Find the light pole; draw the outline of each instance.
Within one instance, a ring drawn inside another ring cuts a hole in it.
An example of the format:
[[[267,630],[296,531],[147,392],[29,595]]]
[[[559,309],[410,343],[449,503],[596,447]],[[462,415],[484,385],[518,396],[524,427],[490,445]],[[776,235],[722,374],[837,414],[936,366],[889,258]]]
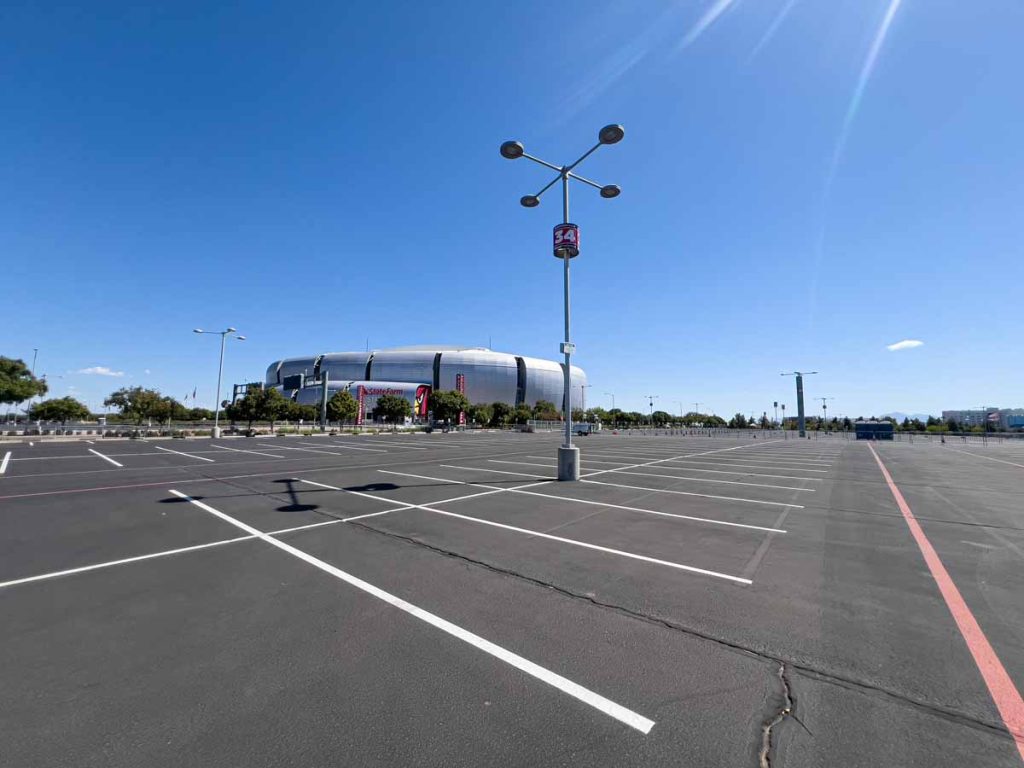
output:
[[[197,334],[205,334],[220,335],[221,339],[219,365],[216,391],[215,414],[215,421],[212,434],[213,439],[220,438],[219,417],[219,413],[221,405],[220,397],[221,389],[226,338],[230,335],[236,333],[237,329],[230,327],[222,331],[205,331],[196,327],[193,332]],[[240,335],[231,337],[243,342],[247,337]]]
[[[570,178],[599,189],[602,197],[610,199],[618,196],[622,190],[616,185],[600,185],[571,171],[601,146],[618,143],[625,136],[622,125],[610,124],[599,130],[598,142],[570,165],[558,166],[540,159],[525,152],[523,144],[517,141],[505,141],[500,148],[501,156],[511,160],[525,158],[557,172],[557,176],[535,195],[523,196],[520,200],[521,205],[528,208],[538,207],[542,194],[561,180],[562,192],[563,222],[554,228],[554,256],[563,260],[564,340],[560,348],[564,356],[564,374],[563,403],[565,431],[564,444],[558,451],[558,479],[562,481],[579,480],[579,450],[572,445],[571,400],[571,381],[570,358],[575,349],[570,336],[570,313],[569,260],[579,254],[579,227],[569,222],[569,182]]]
[[[797,407],[798,409],[798,431],[799,437],[806,437],[806,430],[803,391],[803,376],[808,375],[814,375],[818,372],[802,372],[797,371],[790,373],[781,373],[782,376],[796,376]]]
[[[827,402],[825,402],[829,400],[836,399],[833,397],[816,397],[813,399],[820,399],[822,402],[823,415],[822,424],[823,429],[827,428]]]
[[[654,420],[653,416],[654,410],[654,400],[659,399],[659,395],[648,395],[646,396],[649,400],[649,404],[651,416],[651,424],[653,429],[654,424]]]
[[[774,419],[775,423],[778,423],[778,408],[779,404],[777,400],[773,402],[774,414]]]
[[[614,393],[609,392],[605,392],[604,394],[611,397],[612,401],[612,410],[615,410],[615,397]]]
[[[585,413],[586,409],[586,395],[585,390],[593,386],[588,384],[582,384],[581,387],[582,405],[582,409]]]

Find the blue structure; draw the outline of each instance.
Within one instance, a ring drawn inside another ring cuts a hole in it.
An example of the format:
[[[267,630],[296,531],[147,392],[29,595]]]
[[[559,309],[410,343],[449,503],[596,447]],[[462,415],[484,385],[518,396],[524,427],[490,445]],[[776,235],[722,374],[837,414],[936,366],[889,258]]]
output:
[[[861,440],[894,440],[894,427],[893,423],[886,421],[858,421],[854,423],[855,429],[856,439]]]

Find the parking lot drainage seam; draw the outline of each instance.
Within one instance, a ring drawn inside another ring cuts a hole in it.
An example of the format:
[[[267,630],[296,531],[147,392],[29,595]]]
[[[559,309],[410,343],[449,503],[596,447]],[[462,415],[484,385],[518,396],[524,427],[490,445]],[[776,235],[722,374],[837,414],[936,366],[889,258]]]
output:
[[[707,641],[733,652],[780,665],[786,664],[769,653],[656,616],[650,615],[621,605],[601,601],[589,594],[578,593],[561,586],[427,543],[419,539],[376,528],[367,523],[352,521],[349,526],[390,538],[477,566],[498,574],[521,580],[573,599],[589,603],[595,607],[615,612],[623,616],[674,631],[695,639]],[[838,686],[867,695],[879,696],[905,706],[1002,738],[1009,736],[1003,725],[984,720],[935,704],[915,699],[897,691],[869,682],[841,675],[809,665],[789,662],[787,667],[794,672],[826,684]],[[810,734],[809,730],[791,711],[787,714],[795,720]],[[792,703],[787,670],[784,685]]]

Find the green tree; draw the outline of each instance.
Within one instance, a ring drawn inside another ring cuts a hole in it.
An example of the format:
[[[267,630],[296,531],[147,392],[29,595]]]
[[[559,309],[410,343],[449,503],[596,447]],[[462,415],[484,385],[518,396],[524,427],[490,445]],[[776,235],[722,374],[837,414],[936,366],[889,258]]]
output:
[[[574,423],[580,423],[588,421],[587,414],[582,408],[574,408],[571,412],[571,418]]]
[[[124,419],[132,421],[137,424],[141,424],[144,419],[159,416],[166,407],[163,396],[157,391],[137,386],[129,388],[123,388],[114,392],[104,401],[104,405],[116,407]]]
[[[193,421],[212,420],[215,415],[213,411],[205,408],[196,407],[188,410],[187,420]]]
[[[501,427],[507,424],[511,418],[515,407],[503,402],[495,402],[490,405],[492,414],[490,424],[493,427]]]
[[[469,410],[470,404],[465,395],[455,390],[435,390],[429,397],[429,407],[436,421],[447,421],[457,424],[459,413]]]
[[[412,411],[409,401],[402,397],[394,395],[381,395],[377,400],[373,412],[375,418],[393,424],[397,424],[403,422],[406,417],[411,415]]]
[[[960,431],[960,426],[957,421],[953,418],[949,418],[946,423],[946,427],[948,431],[952,432],[956,432]]]
[[[483,403],[471,404],[467,412],[467,418],[471,423],[475,423],[481,426],[489,426],[493,417],[493,407],[489,404]]]
[[[250,386],[247,390],[245,396],[228,407],[229,418],[246,421],[250,430],[254,421],[269,421],[273,433],[275,421],[288,410],[291,401],[284,397],[279,390],[270,387],[260,388]]]
[[[728,423],[728,427],[741,429],[746,428],[748,424],[746,417],[740,413],[736,413]]]
[[[37,396],[45,395],[48,389],[45,381],[34,377],[24,361],[0,356],[0,404],[11,405],[16,405]]]
[[[533,419],[533,411],[531,407],[525,404],[521,404],[515,408],[511,417],[513,422],[516,424],[526,424],[529,420]]]
[[[654,425],[665,425],[672,421],[672,415],[662,410],[655,410],[651,416]]]
[[[588,420],[597,421],[604,423],[610,421],[609,412],[602,408],[596,406],[587,410]]]
[[[549,401],[543,400],[538,400],[533,407],[533,418],[539,420],[554,421],[560,419],[560,413],[554,404]]]
[[[28,414],[32,420],[41,421],[57,421],[63,424],[70,420],[84,420],[89,419],[91,415],[86,405],[71,397],[46,400],[32,406]]]
[[[355,421],[359,410],[358,402],[348,390],[339,390],[327,401],[327,417],[329,421],[336,421],[343,424]]]

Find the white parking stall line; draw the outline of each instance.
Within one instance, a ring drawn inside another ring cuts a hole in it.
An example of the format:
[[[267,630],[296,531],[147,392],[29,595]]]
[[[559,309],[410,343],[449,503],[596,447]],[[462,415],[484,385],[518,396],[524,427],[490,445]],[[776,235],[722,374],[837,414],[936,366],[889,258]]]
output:
[[[435,481],[452,484],[468,485],[506,491],[512,493],[534,496],[558,501],[562,501],[649,514],[704,523],[764,531],[775,533],[786,533],[779,529],[740,523],[736,523],[714,519],[615,504],[611,503],[542,493],[526,490],[524,486],[503,489],[481,483],[477,483],[384,470],[377,470],[381,473]],[[673,492],[691,496],[700,496],[708,498],[751,502],[774,506],[804,508],[799,505],[754,500],[683,492]],[[457,497],[444,502],[435,502],[435,504],[459,502],[461,498]],[[637,488],[633,486],[618,486],[620,487],[656,491],[657,489]],[[604,485],[615,485],[596,481],[580,481]]]
[[[337,456],[346,456],[347,454],[335,451],[330,451],[318,449],[304,448],[285,446],[262,444],[256,444],[262,447],[269,447],[278,450],[298,451],[303,452],[309,452]]]
[[[668,489],[662,489],[604,482],[600,481],[581,479],[580,482],[634,490],[639,490],[657,493],[666,493],[728,501],[803,509],[803,505],[741,497],[734,497],[699,493]],[[743,527],[760,528],[757,526],[744,526]]]
[[[283,459],[284,456],[246,449],[240,449],[214,444],[213,447],[221,450],[251,454],[264,456],[274,458]]]
[[[102,459],[117,467],[122,467],[124,465],[107,456],[91,448],[87,449],[87,450]]]
[[[670,459],[671,463],[691,464],[701,466],[746,467],[756,469],[776,469],[784,471],[798,471],[826,473],[830,470],[824,469],[811,469],[804,467],[797,467],[743,463],[732,461],[715,460],[715,462],[695,461],[684,459]]]
[[[191,458],[207,462],[213,463],[214,460],[196,455],[165,448],[157,445],[152,446],[158,450]]]
[[[514,465],[538,467],[549,469],[553,467],[554,460],[549,464],[541,464],[533,462],[526,462],[506,460],[499,460],[489,459],[488,463],[496,463],[506,465]]]
[[[815,492],[815,489],[760,483],[754,483],[739,481],[710,478],[704,478],[686,477],[645,472],[624,471],[615,471],[614,474],[619,474],[650,477],[691,482],[700,482],[720,484],[725,484],[793,491],[802,492]]]
[[[343,442],[333,441],[329,444],[334,447],[367,452],[388,453],[388,450],[375,448],[360,447],[344,444]]]
[[[4,456],[0,464],[0,474],[4,474],[6,472],[8,464],[10,460],[12,455],[12,451],[7,451]]]
[[[778,440],[767,440],[759,444],[753,443],[719,449],[713,449],[696,453],[682,454],[666,459],[660,459],[631,465],[614,469],[599,470],[588,473],[582,477],[590,477],[623,469],[630,469],[651,466],[677,459],[682,459],[741,450],[747,448],[755,448],[779,442]]]
[[[582,454],[581,461],[593,464],[614,465],[621,465],[629,462],[624,461],[603,461],[586,458],[587,454]],[[557,461],[546,456],[527,456],[524,458],[539,459],[547,461]]]
[[[506,663],[621,722],[645,734],[649,733],[655,722],[519,655],[410,603],[303,551],[261,532],[256,529],[178,491],[170,490],[172,494],[184,499],[227,522],[340,580]]]
[[[535,473],[512,472],[487,468],[440,464],[439,466],[445,468],[451,468],[463,470],[476,471],[498,474],[518,476],[521,477],[533,477]],[[537,480],[555,481],[558,478],[533,478]]]
[[[89,572],[106,568],[174,555],[198,551],[214,547],[256,539],[253,534],[156,552],[112,561],[108,561],[79,567],[1,582],[0,589],[30,583]],[[405,506],[373,513],[298,526],[267,532],[267,536],[274,536],[360,520],[364,518],[402,510]]]
[[[758,477],[778,479],[800,480],[806,482],[823,482],[823,478],[768,474],[746,471],[748,470],[737,471],[705,469],[687,466],[685,467],[673,467],[660,465],[658,466],[650,466],[649,469],[655,469],[667,472],[699,472],[732,475],[738,475],[748,477]],[[675,475],[657,475],[659,476],[673,478],[679,476]],[[614,472],[622,474],[623,470],[612,470]]]

